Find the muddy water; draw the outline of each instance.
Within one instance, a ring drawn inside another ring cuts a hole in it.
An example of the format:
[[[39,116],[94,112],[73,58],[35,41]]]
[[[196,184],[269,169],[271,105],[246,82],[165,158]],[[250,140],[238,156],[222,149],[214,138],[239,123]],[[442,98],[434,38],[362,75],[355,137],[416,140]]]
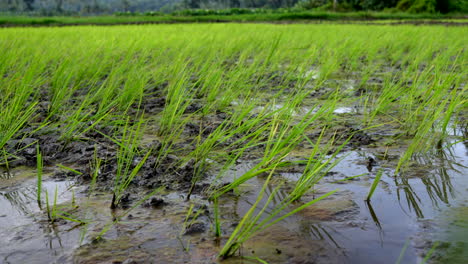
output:
[[[30,168],[22,167],[18,167],[9,172],[1,171],[2,178],[0,181],[0,238],[0,263],[52,263],[57,260],[67,252],[71,252],[73,247],[69,246],[71,241],[62,235],[59,226],[49,225],[46,220],[46,215],[42,213],[37,202],[37,183],[35,170]],[[55,190],[57,190],[57,204],[72,200],[73,188],[73,182],[65,181],[56,182],[47,178],[47,173],[42,181],[43,198],[45,195],[46,189],[49,196],[50,205],[54,202]]]
[[[363,148],[342,153],[343,160],[327,175],[316,189],[316,195],[337,189],[337,193],[258,234],[244,244],[240,254],[245,257],[259,258],[271,263],[396,263],[401,255],[401,263],[420,263],[431,247],[437,245],[430,261],[434,263],[464,263],[468,257],[468,195],[467,145],[458,142],[446,150],[427,157],[417,157],[408,171],[395,175],[393,169],[400,149]],[[164,205],[153,207],[138,206],[129,212],[123,209],[113,211],[109,210],[110,195],[106,193],[89,193],[81,187],[73,187],[72,182],[56,182],[45,178],[43,186],[51,195],[57,186],[59,203],[67,207],[71,200],[73,188],[80,207],[71,211],[76,218],[89,220],[85,226],[68,221],[48,222],[45,213],[39,209],[36,200],[36,183],[34,169],[18,168],[9,173],[2,172],[0,191],[0,263],[129,263],[250,263],[257,262],[237,257],[222,261],[217,258],[217,253],[244,213],[252,206],[263,183],[261,177],[250,181],[238,188],[238,194],[229,195],[221,200],[222,234],[220,241],[212,236],[212,206],[200,197],[194,196],[191,202],[185,202],[183,194],[164,192],[157,195],[164,200]],[[381,181],[370,203],[364,201],[374,177],[380,168],[384,171]],[[300,174],[283,172],[276,179],[294,181]],[[232,175],[240,174],[249,168],[249,163],[242,163],[232,170]],[[191,227],[187,227],[186,215],[192,204],[194,215]],[[93,240],[107,226],[108,230],[100,241]],[[111,224],[117,215],[122,217],[119,223]],[[362,175],[347,181],[341,180],[354,175]],[[281,190],[275,199],[281,200]]]

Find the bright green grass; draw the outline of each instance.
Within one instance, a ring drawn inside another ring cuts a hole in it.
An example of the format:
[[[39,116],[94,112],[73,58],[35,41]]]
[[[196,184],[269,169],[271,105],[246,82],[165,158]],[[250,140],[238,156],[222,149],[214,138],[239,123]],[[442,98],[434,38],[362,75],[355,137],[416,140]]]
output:
[[[94,140],[86,135],[91,131],[97,131],[116,144],[118,169],[113,190],[117,203],[149,156],[156,158],[155,166],[160,166],[171,153],[182,158],[182,162],[194,162],[192,188],[211,167],[215,178],[205,194],[214,201],[251,179],[268,175],[265,186],[280,168],[303,163],[303,175],[287,192],[287,199],[276,206],[273,214],[265,216],[265,209],[277,191],[269,195],[261,191],[258,199],[226,244],[220,255],[229,257],[251,236],[296,211],[289,207],[312,189],[328,170],[340,161],[334,157],[346,144],[353,133],[335,134],[336,126],[348,121],[355,128],[371,133],[385,124],[392,132],[391,138],[406,148],[394,170],[404,170],[414,155],[436,151],[455,127],[463,124],[467,106],[467,40],[468,28],[439,26],[421,27],[407,26],[321,25],[214,24],[178,24],[168,25],[43,28],[0,28],[0,146],[3,150],[0,165],[15,158],[15,150],[5,146],[13,139],[21,139],[35,134],[58,130],[64,145],[77,140]],[[222,187],[218,184],[237,160],[244,158],[254,163],[251,168]],[[360,105],[359,114],[346,118],[333,112],[339,105]],[[143,106],[155,98],[165,97],[165,108],[151,114],[145,112]],[[143,138],[157,139],[162,143],[158,149],[144,149]],[[184,130],[190,121],[201,125],[196,135],[188,136]],[[209,117],[223,112],[227,117],[217,125]],[[305,149],[300,161],[290,159],[299,148]],[[195,103],[200,105],[200,109],[187,113],[187,109]],[[307,136],[316,130],[321,135],[313,140]],[[94,169],[97,178],[100,161],[96,158]],[[222,224],[216,219],[216,234],[221,232]],[[189,139],[193,148],[178,144]],[[257,154],[256,159],[249,156],[252,152]],[[224,213],[216,210],[216,218]],[[45,99],[51,103],[43,105]]]

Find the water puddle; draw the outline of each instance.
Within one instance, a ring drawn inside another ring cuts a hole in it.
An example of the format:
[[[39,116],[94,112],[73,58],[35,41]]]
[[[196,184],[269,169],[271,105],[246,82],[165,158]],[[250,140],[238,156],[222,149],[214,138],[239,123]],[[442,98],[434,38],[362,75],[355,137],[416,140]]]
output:
[[[62,255],[63,251],[70,250],[60,231],[55,227],[47,223],[45,214],[40,211],[37,199],[37,182],[35,169],[24,167],[20,167],[8,172],[2,170],[2,178],[0,181],[0,235],[2,238],[0,241],[0,263],[54,263],[58,256]],[[73,183],[68,181],[61,181],[57,182],[47,178],[47,173],[42,182],[43,198],[47,190],[50,203],[53,204],[56,189],[57,191],[57,204],[72,200],[72,193]]]
[[[331,186],[352,192],[352,200],[356,202],[359,208],[359,213],[352,220],[341,223],[326,222],[322,225],[339,232],[329,232],[337,237],[336,241],[341,247],[346,249],[346,255],[349,263],[395,263],[400,254],[405,246],[405,241],[409,241],[409,246],[403,254],[402,263],[419,263],[432,245],[438,241],[446,247],[455,247],[455,249],[436,248],[433,261],[437,263],[448,263],[440,260],[447,257],[450,251],[465,252],[468,247],[466,236],[453,236],[449,234],[467,234],[466,219],[462,215],[466,214],[468,182],[468,170],[466,166],[468,162],[465,145],[459,142],[437,159],[422,160],[418,161],[421,166],[395,176],[393,171],[385,169],[380,183],[370,203],[364,201],[376,172],[379,166],[369,173],[368,159],[372,155],[364,151],[352,152],[336,167],[332,171],[336,173],[334,178],[328,179]],[[359,174],[367,174],[344,184],[333,184],[332,181]],[[384,167],[385,161],[380,161]]]

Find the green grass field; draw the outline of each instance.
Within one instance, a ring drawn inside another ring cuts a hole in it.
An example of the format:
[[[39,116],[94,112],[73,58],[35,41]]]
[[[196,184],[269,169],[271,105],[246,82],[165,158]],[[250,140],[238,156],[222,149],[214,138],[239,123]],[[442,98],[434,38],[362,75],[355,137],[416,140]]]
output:
[[[138,181],[148,192],[177,184],[188,199],[195,192],[200,193],[199,182],[208,178],[211,182],[203,188],[202,197],[215,203],[252,179],[262,178],[264,185],[255,201],[223,244],[219,256],[231,257],[248,239],[279,221],[332,194],[328,192],[309,202],[296,205],[340,160],[336,157],[341,151],[364,144],[392,151],[393,146],[399,146],[396,160],[390,169],[396,175],[411,165],[416,155],[432,155],[446,146],[452,130],[467,128],[467,41],[468,29],[464,27],[367,26],[363,25],[303,24],[280,25],[262,24],[175,24],[159,25],[81,27],[0,28],[0,133],[1,165],[10,169],[31,159],[24,150],[39,147],[45,166],[65,168],[77,175],[88,175],[88,184],[106,186],[113,198],[108,205],[116,208],[125,201],[125,191]],[[140,22],[145,17],[102,17],[98,18],[50,18],[50,23],[90,23]],[[287,183],[274,181],[275,172],[298,167],[302,170],[300,180]],[[240,160],[250,160],[254,165],[227,183],[227,172]],[[218,218],[227,212],[214,208],[213,237],[220,234],[224,227]],[[3,19],[3,23],[33,24],[49,23],[45,20],[20,18]],[[275,195],[286,185],[281,203],[272,204]],[[159,175],[172,175],[171,182],[155,181]],[[66,156],[74,153],[86,153],[71,162]],[[375,139],[370,143],[361,143],[369,134]],[[111,226],[106,226],[99,237],[103,236]],[[183,226],[191,224],[188,216]],[[266,192],[273,183],[274,189]]]

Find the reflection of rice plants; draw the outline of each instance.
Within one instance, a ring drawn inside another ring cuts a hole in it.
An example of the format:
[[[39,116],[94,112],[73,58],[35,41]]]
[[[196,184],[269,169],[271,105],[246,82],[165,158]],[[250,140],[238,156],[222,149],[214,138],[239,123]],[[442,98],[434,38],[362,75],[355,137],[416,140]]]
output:
[[[31,201],[33,201],[38,198],[37,197],[37,190],[34,188],[26,188],[28,189],[21,190],[17,190],[6,192],[0,192],[0,197],[1,197],[7,200],[13,208],[23,215],[28,215],[31,213],[31,209],[26,205]]]

